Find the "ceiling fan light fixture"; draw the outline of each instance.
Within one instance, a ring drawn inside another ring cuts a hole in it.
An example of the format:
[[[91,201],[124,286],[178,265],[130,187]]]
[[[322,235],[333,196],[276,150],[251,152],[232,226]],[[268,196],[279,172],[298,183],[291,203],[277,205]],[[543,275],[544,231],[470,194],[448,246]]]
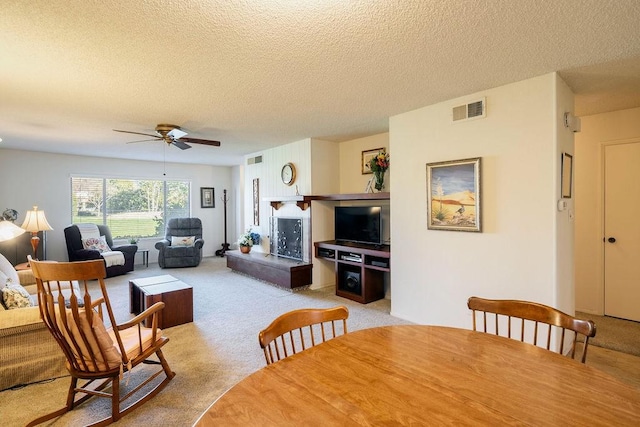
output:
[[[178,139],[187,135],[187,132],[185,132],[180,129],[174,129],[169,132],[168,133],[167,135],[174,139]]]
[[[156,135],[154,135],[138,132],[114,129],[114,131],[139,135],[149,136],[165,142],[170,145],[173,145],[182,150],[191,148],[191,146],[186,143],[189,142],[195,144],[199,144],[211,146],[221,146],[219,141],[208,140],[193,138],[185,138],[182,140],[179,139],[189,134],[182,130],[179,126],[170,124],[158,124],[155,128]],[[141,141],[132,141],[135,142],[143,142]]]

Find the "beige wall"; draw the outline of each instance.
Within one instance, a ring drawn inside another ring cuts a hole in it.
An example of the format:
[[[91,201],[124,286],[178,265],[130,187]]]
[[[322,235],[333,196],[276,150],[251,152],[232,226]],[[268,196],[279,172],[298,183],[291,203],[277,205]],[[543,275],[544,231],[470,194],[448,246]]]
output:
[[[470,327],[471,319],[465,302],[470,295],[500,298],[529,299],[556,306],[571,313],[574,309],[573,268],[573,210],[558,211],[557,204],[560,194],[561,152],[573,153],[574,134],[562,126],[564,111],[572,111],[573,94],[554,73],[391,117],[390,132],[340,143],[336,145],[327,141],[305,140],[263,152],[264,164],[245,168],[245,190],[255,175],[267,181],[261,196],[284,196],[296,194],[280,182],[279,174],[282,165],[288,161],[299,162],[299,194],[359,193],[363,191],[370,176],[361,174],[361,151],[384,147],[391,154],[391,165],[385,180],[392,199],[387,205],[389,230],[386,234],[392,238],[392,271],[387,284],[387,297],[392,293],[392,314],[415,322]],[[483,233],[431,231],[426,228],[426,162],[482,157],[482,197]],[[312,202],[312,208],[301,214],[309,216],[313,225],[312,241],[330,239],[333,226],[333,207],[339,202]],[[474,100],[481,96],[487,96],[487,118],[451,124],[451,107]],[[334,284],[333,264],[314,259],[313,288]],[[302,212],[293,204],[288,204],[275,214],[297,216]],[[335,170],[335,155],[339,156],[339,171]]]
[[[583,117],[581,118],[582,130],[576,134],[575,163],[576,223],[575,249],[576,310],[602,315],[604,310],[603,255],[603,212],[602,195],[603,165],[602,150],[604,144],[640,137],[640,108],[625,110]]]
[[[566,204],[562,211],[559,207],[555,210],[555,248],[554,259],[555,281],[558,285],[555,289],[555,307],[562,307],[565,312],[574,313],[575,309],[575,293],[574,270],[575,257],[574,250],[575,220],[575,197],[567,198],[562,198],[561,184],[562,176],[562,153],[570,154],[575,158],[574,148],[575,134],[569,129],[564,126],[564,112],[574,112],[574,98],[572,92],[562,79],[557,78],[555,92],[556,112],[553,123],[557,144],[556,157],[553,161],[555,165],[553,191],[555,199]],[[576,193],[572,192],[572,197]]]
[[[572,136],[560,133],[562,110],[573,103],[573,96],[554,73],[434,105],[390,118],[390,148],[394,178],[391,187],[391,241],[393,258],[391,276],[392,314],[419,323],[438,324],[470,328],[471,317],[466,305],[468,297],[474,295],[492,298],[512,298],[539,301],[571,312],[574,305],[563,296],[572,293],[573,279],[571,270],[559,272],[558,253],[571,248],[568,212],[556,213],[559,192],[560,152],[570,149]],[[467,158],[482,157],[482,233],[426,230],[426,163]],[[487,98],[487,118],[453,124],[451,121],[451,108],[482,96]]]
[[[364,192],[368,181],[373,176],[370,174],[362,174],[362,152],[380,148],[384,148],[392,156],[388,149],[389,145],[389,133],[382,133],[375,135],[356,139],[340,143],[340,193],[357,193]],[[389,191],[391,184],[391,178],[394,168],[390,167],[385,174],[385,191]],[[390,164],[393,165],[393,157],[390,157]]]
[[[260,225],[252,227],[264,237],[261,247],[254,250],[269,252],[269,221],[271,216],[303,217],[305,221],[305,238],[309,238],[309,243],[317,241],[330,240],[334,238],[334,206],[341,204],[371,204],[371,202],[336,202],[316,201],[312,202],[311,208],[303,211],[293,203],[286,203],[277,210],[272,209],[264,198],[295,196],[295,185],[289,188],[280,181],[280,172],[283,165],[288,162],[294,163],[297,173],[296,184],[301,195],[314,195],[363,192],[371,175],[362,175],[361,158],[362,151],[388,147],[388,132],[363,138],[338,143],[311,138],[295,142],[246,156],[244,165],[240,168],[244,183],[243,189],[244,193],[240,197],[244,206],[243,223],[238,225],[237,234],[253,223],[252,204],[252,182],[254,178],[260,178]],[[313,264],[313,288],[335,285],[335,273],[333,263],[315,258],[311,244],[307,250],[309,259]],[[383,206],[383,237],[388,240],[390,226],[389,201],[376,201],[374,204]],[[258,155],[263,155],[263,163],[247,165],[246,158],[252,158]],[[385,186],[390,186],[391,168],[385,175]],[[387,292],[389,281],[387,276]]]

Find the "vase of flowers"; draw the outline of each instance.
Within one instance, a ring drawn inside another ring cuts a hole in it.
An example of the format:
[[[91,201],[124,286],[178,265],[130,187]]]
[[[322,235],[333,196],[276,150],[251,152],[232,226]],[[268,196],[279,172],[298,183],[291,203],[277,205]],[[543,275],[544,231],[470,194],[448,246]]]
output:
[[[238,241],[239,248],[242,253],[250,253],[251,247],[255,244],[260,244],[260,235],[257,233],[252,231],[251,226],[246,232],[241,235]]]
[[[389,155],[384,149],[378,153],[379,154],[370,160],[370,168],[373,173],[374,177],[374,185],[376,190],[382,191],[384,187],[384,175],[390,164]]]

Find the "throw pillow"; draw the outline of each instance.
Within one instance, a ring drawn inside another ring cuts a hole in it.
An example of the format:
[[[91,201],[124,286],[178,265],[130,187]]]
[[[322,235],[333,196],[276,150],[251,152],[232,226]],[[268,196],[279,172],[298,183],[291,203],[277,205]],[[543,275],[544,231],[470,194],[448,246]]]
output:
[[[98,250],[101,253],[106,251],[110,251],[111,249],[107,244],[105,236],[100,236],[100,238],[96,238],[92,237],[93,238],[82,239],[82,242],[84,249]]]
[[[178,237],[172,236],[171,239],[171,246],[185,246],[187,247],[194,246],[195,238],[195,236],[188,236]]]
[[[19,284],[14,283],[9,281],[2,289],[2,298],[4,305],[7,309],[13,309],[29,307],[33,306],[29,293]]]

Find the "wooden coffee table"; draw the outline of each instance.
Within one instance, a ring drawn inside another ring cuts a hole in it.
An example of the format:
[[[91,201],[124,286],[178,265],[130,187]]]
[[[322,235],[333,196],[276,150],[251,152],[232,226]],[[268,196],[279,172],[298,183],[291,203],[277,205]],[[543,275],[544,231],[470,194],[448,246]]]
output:
[[[164,309],[159,313],[158,320],[158,328],[166,328],[194,321],[193,320],[193,287],[181,281],[170,275],[163,275],[131,280],[129,281],[130,293],[130,311],[135,314],[140,313],[155,303],[160,301],[165,303]],[[145,321],[145,326],[150,327],[151,317]]]

